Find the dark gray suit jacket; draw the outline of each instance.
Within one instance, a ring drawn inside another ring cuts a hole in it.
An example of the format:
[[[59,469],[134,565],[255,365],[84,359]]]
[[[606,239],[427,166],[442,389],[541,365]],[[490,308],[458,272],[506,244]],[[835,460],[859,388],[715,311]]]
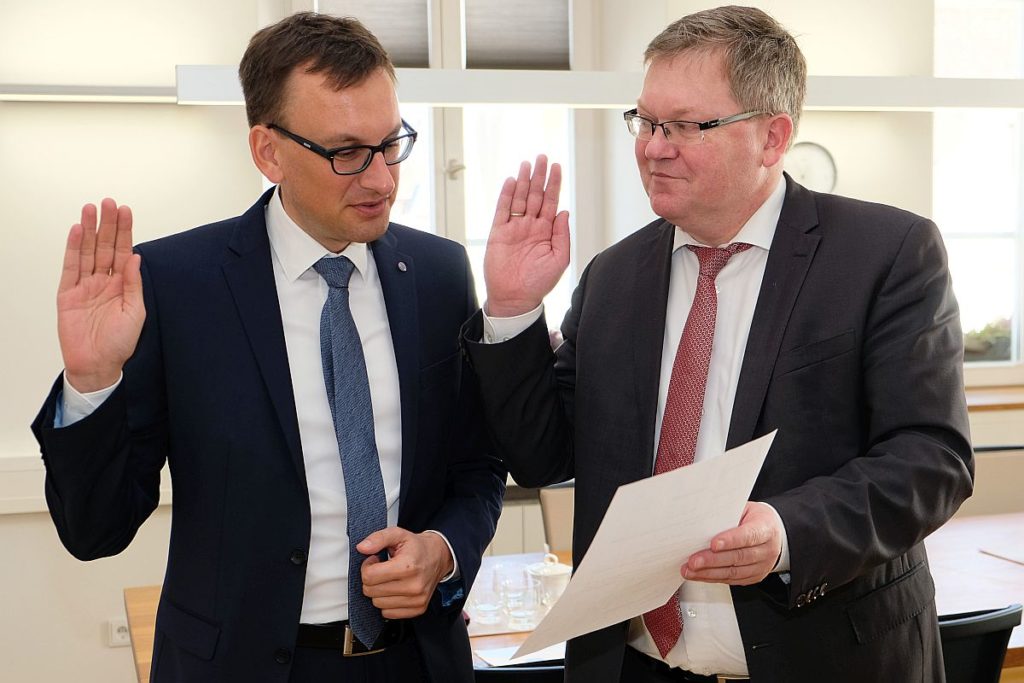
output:
[[[751,496],[776,507],[786,526],[791,554],[791,584],[772,574],[758,585],[731,590],[751,676],[757,682],[942,681],[942,669],[931,578],[922,539],[949,518],[973,489],[973,464],[962,379],[962,337],[943,246],[933,222],[894,208],[808,191],[787,177],[786,195],[753,317],[730,424],[729,448],[778,428],[779,432]],[[541,486],[576,477],[574,560],[579,565],[618,486],[652,474],[656,412],[674,227],[659,219],[596,256],[583,274],[562,327],[565,343],[552,355],[543,320],[504,344],[482,345],[479,313],[463,330],[463,344],[481,384],[489,426],[514,478],[524,486]],[[627,629],[624,623],[572,640],[567,655],[568,680],[589,683],[618,681]]]

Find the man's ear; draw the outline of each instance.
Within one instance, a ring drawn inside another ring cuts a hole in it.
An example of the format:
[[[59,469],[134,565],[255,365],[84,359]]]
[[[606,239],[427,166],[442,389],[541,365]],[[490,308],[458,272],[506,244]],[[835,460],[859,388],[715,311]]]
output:
[[[249,134],[249,145],[254,163],[263,175],[273,183],[278,184],[284,179],[284,173],[277,157],[277,139],[273,132],[265,126],[259,124],[251,127]]]
[[[793,133],[794,127],[792,119],[788,114],[781,113],[773,116],[769,121],[764,149],[763,166],[770,167],[781,162],[789,146]]]

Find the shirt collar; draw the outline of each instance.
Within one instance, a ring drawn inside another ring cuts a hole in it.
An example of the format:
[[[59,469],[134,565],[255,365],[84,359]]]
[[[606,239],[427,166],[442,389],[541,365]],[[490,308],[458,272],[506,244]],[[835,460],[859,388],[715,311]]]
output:
[[[768,252],[780,217],[785,195],[786,182],[784,177],[780,177],[778,184],[766,200],[748,220],[729,244],[738,242],[750,244]],[[700,246],[705,246],[678,227],[676,227],[674,236],[673,251],[690,244]]]
[[[288,281],[294,282],[307,271],[323,256],[337,256],[326,249],[295,223],[285,210],[280,195],[280,186],[275,191],[266,209],[266,222],[270,243]],[[368,259],[368,247],[365,243],[351,242],[341,253],[352,261],[360,275],[365,279]]]

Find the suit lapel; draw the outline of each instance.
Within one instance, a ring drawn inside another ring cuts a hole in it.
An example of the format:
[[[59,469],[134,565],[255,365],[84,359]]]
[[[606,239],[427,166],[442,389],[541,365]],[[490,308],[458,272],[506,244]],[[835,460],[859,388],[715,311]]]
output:
[[[639,426],[638,446],[642,458],[629,459],[642,467],[629,480],[650,476],[654,467],[654,434],[658,400],[672,252],[675,228],[670,223],[663,221],[654,229],[649,231],[639,246],[640,255],[632,275],[632,291],[626,299],[634,303],[632,324],[623,329],[629,330],[630,345],[633,351],[635,385],[634,390],[637,399]]]
[[[786,175],[787,189],[783,207],[770,250],[748,338],[731,418],[727,446],[731,448],[746,442],[755,436],[754,432],[779,352],[787,325],[821,237],[806,233],[819,224],[814,199],[810,192],[796,183]]]
[[[291,455],[300,477],[304,480],[304,467],[294,398],[279,302],[274,276],[271,252],[265,221],[265,208],[272,194],[271,189],[241,217],[229,244],[229,248],[234,255],[223,266],[223,271],[275,411],[283,431]]]
[[[394,348],[400,388],[402,447],[401,482],[399,507],[400,513],[411,488],[411,478],[413,470],[413,459],[416,449],[419,384],[419,329],[415,264],[410,256],[399,252],[396,237],[390,229],[379,239],[370,245],[381,283]]]

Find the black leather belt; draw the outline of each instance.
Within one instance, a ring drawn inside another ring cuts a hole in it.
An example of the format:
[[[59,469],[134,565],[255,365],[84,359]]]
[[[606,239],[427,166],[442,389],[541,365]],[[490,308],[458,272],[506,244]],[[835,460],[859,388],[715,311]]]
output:
[[[396,620],[386,621],[383,630],[372,647],[367,647],[353,635],[347,620],[325,624],[299,624],[296,647],[340,650],[344,656],[357,656],[377,654],[404,641],[411,634],[411,629],[405,620]]]

